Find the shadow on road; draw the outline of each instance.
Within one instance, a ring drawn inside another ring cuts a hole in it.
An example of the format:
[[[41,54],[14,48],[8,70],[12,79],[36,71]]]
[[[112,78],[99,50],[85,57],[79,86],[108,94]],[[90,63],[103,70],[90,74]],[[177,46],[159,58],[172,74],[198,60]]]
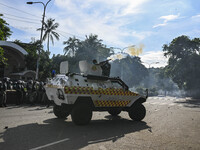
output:
[[[183,104],[183,106],[191,108],[200,108],[200,99],[188,99],[184,101],[176,101],[175,103],[179,104]]]
[[[36,148],[51,143],[65,139],[67,140],[55,144],[51,144],[42,149],[79,149],[84,147],[90,144],[99,143],[105,141],[109,141],[116,142],[119,138],[123,137],[127,134],[146,129],[150,127],[144,122],[136,122],[118,117],[113,117],[113,120],[111,116],[106,116],[109,120],[104,119],[100,120],[92,120],[90,124],[85,126],[77,126],[72,123],[65,120],[60,120],[56,118],[45,120],[44,124],[40,124],[36,123],[23,125],[12,128],[8,128],[4,133],[0,135],[0,138],[3,138],[4,142],[0,144],[0,150],[7,149],[12,149],[19,150]]]
[[[47,107],[46,105],[36,104],[32,105],[28,104],[24,104],[16,105],[10,104],[12,105],[9,105],[5,108],[8,109],[22,108],[26,109],[27,108],[34,108],[29,110],[30,111],[40,110],[47,109],[52,109],[52,106]]]

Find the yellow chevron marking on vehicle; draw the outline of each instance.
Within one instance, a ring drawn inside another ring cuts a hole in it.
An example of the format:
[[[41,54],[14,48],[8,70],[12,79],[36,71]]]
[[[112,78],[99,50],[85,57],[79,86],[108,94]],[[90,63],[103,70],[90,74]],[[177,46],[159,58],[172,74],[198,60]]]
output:
[[[87,94],[102,95],[117,95],[132,96],[138,96],[138,94],[130,91],[125,91],[122,89],[106,88],[107,89],[100,88],[97,90],[95,90],[91,87],[76,87],[78,86],[71,87],[65,86],[64,90],[66,94]]]
[[[117,101],[113,100],[95,100],[94,103],[95,106],[98,107],[123,107],[127,106],[130,102],[131,101],[123,101],[115,100]]]

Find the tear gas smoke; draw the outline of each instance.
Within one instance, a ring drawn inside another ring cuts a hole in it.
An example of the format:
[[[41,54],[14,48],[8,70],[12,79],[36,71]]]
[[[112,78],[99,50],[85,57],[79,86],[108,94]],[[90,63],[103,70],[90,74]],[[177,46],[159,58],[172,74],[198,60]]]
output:
[[[142,54],[144,46],[144,44],[141,44],[137,47],[138,46],[130,47],[124,52],[130,55],[131,56],[140,56],[138,55]]]
[[[144,46],[144,44],[140,44],[137,46],[133,46],[135,47],[131,46],[126,49],[128,50],[125,50],[122,52],[114,54],[107,58],[107,59],[111,59],[113,61],[118,59],[119,60],[120,60],[127,57],[128,55],[133,56],[140,56],[138,55],[142,54]]]
[[[112,55],[106,59],[111,59],[113,61],[117,59],[120,60],[127,57],[127,54],[122,53],[119,53]]]

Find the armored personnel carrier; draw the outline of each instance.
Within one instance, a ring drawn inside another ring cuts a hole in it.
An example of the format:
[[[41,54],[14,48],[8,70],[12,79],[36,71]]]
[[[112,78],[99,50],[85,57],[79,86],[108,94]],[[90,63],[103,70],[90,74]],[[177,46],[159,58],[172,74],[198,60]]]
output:
[[[129,88],[120,78],[116,77],[112,77],[102,76],[102,70],[100,66],[94,64],[90,64],[85,61],[80,61],[79,63],[80,73],[68,73],[68,62],[61,62],[60,69],[60,74],[56,75],[53,79],[49,79],[45,87],[47,96],[49,100],[54,101],[54,105],[53,110],[54,114],[59,118],[65,118],[70,115],[74,123],[78,125],[84,125],[89,123],[92,117],[92,111],[106,111],[114,116],[118,115],[122,111],[127,111],[131,119],[136,121],[140,121],[144,118],[146,114],[146,110],[143,104],[146,100],[148,96],[148,90],[146,96],[143,96],[129,90]]]

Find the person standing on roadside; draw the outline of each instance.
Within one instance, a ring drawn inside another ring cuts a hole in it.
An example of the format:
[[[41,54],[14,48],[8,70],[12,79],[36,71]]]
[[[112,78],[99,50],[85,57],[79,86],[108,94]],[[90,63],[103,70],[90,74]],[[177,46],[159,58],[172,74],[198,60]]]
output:
[[[7,99],[7,92],[6,94],[7,90],[7,83],[9,80],[9,78],[5,78],[3,79],[2,92],[2,106],[7,107],[6,103]]]
[[[3,84],[1,80],[0,83],[0,107],[3,107]]]

